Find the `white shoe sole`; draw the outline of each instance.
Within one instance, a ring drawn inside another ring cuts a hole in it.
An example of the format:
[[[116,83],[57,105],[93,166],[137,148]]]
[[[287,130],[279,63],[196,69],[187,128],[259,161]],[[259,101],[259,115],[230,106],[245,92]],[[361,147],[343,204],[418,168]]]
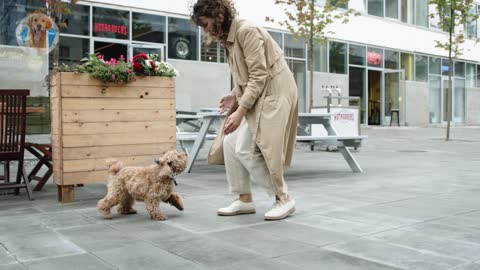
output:
[[[272,221],[281,220],[287,217],[293,213],[296,209],[294,206],[293,208],[288,211],[288,212],[281,216],[275,217],[266,217],[265,215],[264,219],[268,221]]]
[[[225,212],[217,211],[217,214],[220,216],[230,216],[246,214],[255,214],[256,212],[256,210],[241,210],[243,211],[229,212]]]

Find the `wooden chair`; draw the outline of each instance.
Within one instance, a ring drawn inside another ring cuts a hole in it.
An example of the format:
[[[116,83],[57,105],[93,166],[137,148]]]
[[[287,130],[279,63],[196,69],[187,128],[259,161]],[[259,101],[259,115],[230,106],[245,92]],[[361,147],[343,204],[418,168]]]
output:
[[[0,161],[4,162],[6,167],[10,165],[10,161],[18,161],[18,168],[15,182],[11,182],[9,178],[9,168],[4,171],[3,183],[0,183],[0,190],[13,189],[15,194],[18,194],[20,188],[24,188],[27,190],[27,194],[30,200],[33,200],[32,188],[31,187],[24,166],[24,151],[25,141],[26,119],[26,99],[29,94],[29,90],[0,90]]]

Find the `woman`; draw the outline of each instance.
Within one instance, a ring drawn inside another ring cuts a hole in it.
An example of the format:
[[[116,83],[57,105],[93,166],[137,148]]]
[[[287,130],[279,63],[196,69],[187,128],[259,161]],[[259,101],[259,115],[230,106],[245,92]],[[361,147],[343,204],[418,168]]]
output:
[[[293,77],[283,56],[283,52],[266,30],[247,21],[237,18],[235,9],[231,0],[198,0],[193,7],[191,18],[193,22],[203,28],[206,33],[220,41],[226,50],[230,67],[233,73],[234,87],[231,94],[220,99],[220,111],[231,110],[225,122],[223,131],[225,135],[223,144],[225,165],[230,192],[239,194],[239,199],[228,206],[217,211],[219,215],[231,215],[255,213],[255,206],[253,202],[250,187],[250,177],[266,189],[271,195],[275,195],[275,204],[265,215],[265,220],[281,220],[295,211],[295,201],[288,193],[288,189],[284,179],[284,165],[290,165],[295,140],[298,114],[297,105],[297,88]]]

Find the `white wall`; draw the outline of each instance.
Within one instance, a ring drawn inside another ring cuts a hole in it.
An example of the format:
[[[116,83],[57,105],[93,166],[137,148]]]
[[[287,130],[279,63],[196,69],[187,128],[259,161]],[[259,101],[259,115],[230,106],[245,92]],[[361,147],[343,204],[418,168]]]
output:
[[[331,29],[336,33],[330,38],[378,46],[412,52],[429,54],[443,56],[448,56],[444,50],[435,47],[434,40],[443,40],[447,38],[446,34],[416,26],[395,21],[362,14],[363,16],[353,17],[348,24],[334,24]],[[275,0],[262,0],[258,1],[246,0],[234,0],[237,9],[241,17],[249,19],[260,25],[271,28],[282,29],[279,25],[275,23],[265,22],[265,17],[268,16],[277,20],[286,19],[283,10],[280,6],[274,4]],[[186,15],[190,14],[189,6],[196,1],[194,0],[100,0],[87,2],[105,3],[174,13]],[[474,41],[468,40],[463,46],[464,50],[464,55],[459,58],[462,59],[480,62],[480,46],[475,46]],[[352,0],[352,4],[359,2]]]
[[[480,98],[480,88],[466,88],[466,124],[471,125],[480,125],[480,108],[479,104]]]
[[[187,61],[170,59],[169,62],[181,73],[176,79],[176,108],[182,110],[199,111],[200,108],[218,107],[219,99],[224,95],[230,93],[230,72],[227,64]]]
[[[400,109],[401,113],[401,118],[404,125],[413,126],[427,126],[429,123],[429,84],[425,82],[405,81],[405,91],[402,86],[400,95],[403,97],[401,107]]]
[[[313,106],[326,106],[327,102],[324,96],[328,96],[329,92],[328,93],[327,88],[337,87],[341,89],[341,97],[349,96],[349,79],[348,75],[340,74],[326,73],[318,72],[314,72]],[[306,91],[307,101],[307,109],[309,105],[310,94],[309,79],[311,73],[307,72],[307,87]],[[344,106],[348,105],[348,101],[344,100],[340,103]],[[337,92],[332,92],[332,96],[337,96]],[[333,104],[337,105],[337,100],[333,100]]]

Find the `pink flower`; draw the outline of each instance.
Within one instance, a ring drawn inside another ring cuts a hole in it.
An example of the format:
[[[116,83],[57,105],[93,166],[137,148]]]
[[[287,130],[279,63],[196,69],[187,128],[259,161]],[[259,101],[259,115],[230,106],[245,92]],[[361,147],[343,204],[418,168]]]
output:
[[[100,59],[98,60],[103,59],[103,56],[101,55],[97,55],[97,59]]]
[[[121,55],[119,59],[122,61],[125,61],[124,55]]]
[[[115,79],[115,74],[112,74],[112,79]]]

